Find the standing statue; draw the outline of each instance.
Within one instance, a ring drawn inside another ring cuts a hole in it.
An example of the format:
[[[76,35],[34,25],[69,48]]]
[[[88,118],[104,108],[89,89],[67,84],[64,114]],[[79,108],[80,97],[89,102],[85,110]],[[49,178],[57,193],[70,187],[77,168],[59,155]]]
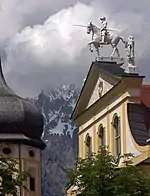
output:
[[[118,44],[121,39],[124,44],[125,42],[122,37],[116,34],[111,33],[112,30],[107,29],[107,24],[105,16],[100,19],[102,21],[103,27],[101,28],[98,27],[91,22],[88,24],[87,29],[87,34],[93,33],[92,34],[92,39],[89,43],[88,41],[89,49],[92,53],[93,52],[93,48],[92,50],[91,45],[93,45],[97,51],[98,57],[100,57],[100,53],[99,50],[100,46],[107,45],[111,45],[113,49],[111,56],[112,59],[115,53],[117,53],[117,56],[120,57],[119,51],[117,47]]]
[[[129,36],[127,42],[126,41],[125,45],[127,56],[128,66],[133,67],[135,67],[134,60],[134,48],[135,44],[134,37],[133,36]]]
[[[105,42],[105,38],[107,34],[107,22],[105,17],[101,17],[100,19],[101,23],[101,44],[104,44]]]

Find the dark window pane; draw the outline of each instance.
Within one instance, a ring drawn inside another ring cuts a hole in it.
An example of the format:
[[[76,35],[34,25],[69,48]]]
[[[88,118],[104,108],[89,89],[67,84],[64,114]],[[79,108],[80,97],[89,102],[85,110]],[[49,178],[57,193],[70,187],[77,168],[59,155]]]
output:
[[[90,143],[90,146],[88,148],[88,157],[91,158],[92,152],[92,147]]]
[[[11,149],[8,147],[4,147],[2,150],[3,153],[7,155],[11,154]]]
[[[101,126],[99,130],[99,134],[100,142],[100,146],[105,146],[105,135],[104,128]]]
[[[90,134],[87,134],[86,139],[85,143],[86,141],[86,148],[87,156],[90,157],[91,157],[92,153],[92,149],[91,138],[89,135]]]
[[[90,147],[91,140],[90,136],[87,137],[87,143],[86,141],[88,147],[89,145]]]
[[[114,123],[113,124],[115,132],[115,153],[116,155],[120,155],[121,153],[121,144],[120,129],[120,120],[117,115],[114,119]]]
[[[29,150],[29,155],[30,157],[34,157],[35,155],[33,150]]]
[[[116,128],[118,125],[118,117],[116,116],[114,120],[114,127]]]
[[[121,153],[121,140],[119,136],[116,140],[116,155],[120,155]]]
[[[30,191],[35,191],[35,178],[34,177],[30,177]]]

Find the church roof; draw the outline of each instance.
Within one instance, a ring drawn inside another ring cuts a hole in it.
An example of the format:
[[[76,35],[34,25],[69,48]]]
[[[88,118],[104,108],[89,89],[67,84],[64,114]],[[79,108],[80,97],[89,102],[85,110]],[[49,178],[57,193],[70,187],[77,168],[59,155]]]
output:
[[[127,108],[127,110],[128,120],[131,132],[134,139],[138,145],[143,146],[147,145],[147,139],[149,139],[149,131],[150,125],[149,121],[150,113],[150,108],[147,107],[143,104],[128,103]]]
[[[130,129],[135,140],[138,144],[142,146],[147,145],[150,141],[146,141],[150,138],[150,101],[150,85],[142,85],[141,94],[141,104],[129,103],[127,107],[128,119],[130,127]]]
[[[138,73],[133,74],[131,73],[126,73],[124,68],[121,66],[124,64],[118,64],[115,62],[100,62],[96,61],[96,62],[91,63],[95,65],[93,66],[96,66],[100,69],[108,73],[109,74],[110,74],[115,77],[127,77],[129,76],[132,77],[130,76],[134,77],[135,75],[135,77],[139,76]]]
[[[15,140],[18,138],[12,137],[13,134],[14,136],[17,134],[23,135],[28,138],[28,142],[32,145],[35,140],[40,143],[40,147],[42,148],[46,145],[40,140],[43,130],[43,117],[41,112],[38,106],[34,103],[28,100],[22,98],[17,95],[10,89],[5,80],[4,77],[1,64],[0,62],[0,141],[5,139],[1,137],[1,135],[7,134],[5,135],[10,136],[10,141]]]
[[[139,76],[138,74],[126,73],[124,68],[122,67],[123,63],[121,64],[117,64],[117,63],[113,61],[112,62],[106,61],[108,62],[102,61],[96,61],[92,63],[88,73],[85,81],[81,90],[81,92],[78,99],[75,107],[71,117],[74,120],[84,111],[86,107],[90,97],[93,92],[93,90],[95,83],[97,80],[99,76],[99,72],[101,71],[104,73],[105,73],[116,81],[116,83],[114,86],[114,88],[121,82],[122,78],[131,77],[139,78],[143,78],[143,76]],[[112,89],[110,91],[114,89],[112,87]],[[103,97],[104,96],[100,97],[103,98]]]
[[[150,85],[142,85],[142,89],[141,98],[142,101],[146,106],[150,107]]]
[[[119,65],[114,62],[104,62],[102,63],[98,62],[94,62],[94,65],[97,66],[104,71],[105,71],[112,75],[117,76],[119,77],[123,75],[127,75],[124,71],[124,69]]]

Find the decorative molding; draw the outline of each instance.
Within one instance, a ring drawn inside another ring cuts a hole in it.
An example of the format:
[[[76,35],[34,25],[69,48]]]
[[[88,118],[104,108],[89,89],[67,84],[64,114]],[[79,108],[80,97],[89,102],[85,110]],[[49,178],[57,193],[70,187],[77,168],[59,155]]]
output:
[[[104,82],[100,79],[99,78],[98,91],[99,98],[102,97],[103,90],[104,86]]]

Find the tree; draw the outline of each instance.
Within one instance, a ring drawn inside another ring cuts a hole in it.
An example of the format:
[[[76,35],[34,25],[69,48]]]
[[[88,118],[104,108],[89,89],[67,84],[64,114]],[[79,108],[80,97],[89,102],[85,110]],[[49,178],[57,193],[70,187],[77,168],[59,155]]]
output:
[[[107,150],[103,149],[97,154],[93,155],[89,158],[82,159],[78,160],[76,169],[69,170],[68,173],[69,183],[78,189],[73,191],[79,196],[111,196],[150,196],[150,184],[149,177],[143,174],[141,170],[137,167],[132,165],[129,158],[129,155],[125,155],[125,156],[120,158],[124,158],[124,167],[119,167],[114,158]]]
[[[2,153],[0,153],[0,196],[5,196],[8,194],[12,196],[18,196],[20,188],[26,188],[24,184],[24,183],[29,175],[27,172],[21,171],[19,169],[19,163],[17,159],[13,158],[12,157]],[[0,149],[1,149],[6,145],[0,145]]]

